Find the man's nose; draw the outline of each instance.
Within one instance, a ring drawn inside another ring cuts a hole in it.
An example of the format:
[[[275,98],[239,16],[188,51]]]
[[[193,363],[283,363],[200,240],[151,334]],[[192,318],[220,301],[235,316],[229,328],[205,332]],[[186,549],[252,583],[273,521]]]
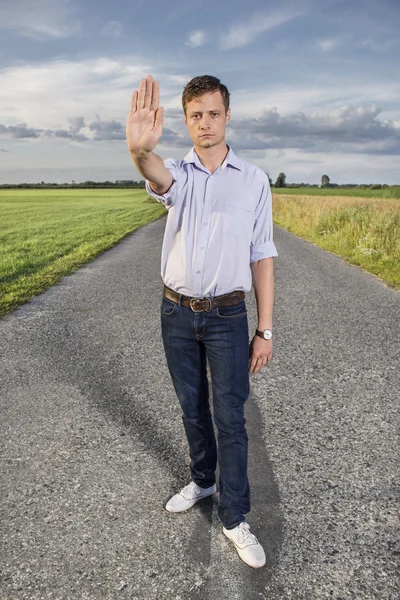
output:
[[[206,129],[209,128],[210,124],[210,119],[208,115],[203,115],[202,119],[201,120],[200,125],[202,129]]]

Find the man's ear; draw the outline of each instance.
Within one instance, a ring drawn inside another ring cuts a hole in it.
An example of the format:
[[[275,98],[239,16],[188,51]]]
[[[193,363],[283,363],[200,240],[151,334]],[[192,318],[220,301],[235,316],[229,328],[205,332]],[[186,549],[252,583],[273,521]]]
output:
[[[185,112],[184,114],[184,122],[187,127],[187,117]]]
[[[226,122],[228,122],[230,120],[231,116],[231,109],[228,109],[226,113]]]

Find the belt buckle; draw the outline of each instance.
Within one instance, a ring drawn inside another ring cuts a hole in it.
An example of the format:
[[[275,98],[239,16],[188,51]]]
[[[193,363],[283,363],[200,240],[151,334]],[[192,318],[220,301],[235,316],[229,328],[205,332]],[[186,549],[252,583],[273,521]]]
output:
[[[196,313],[201,312],[210,312],[212,307],[212,303],[210,298],[208,297],[204,297],[206,298],[191,298],[189,304],[192,311]],[[207,309],[203,309],[197,310],[194,308],[194,303],[199,301],[203,301],[206,300],[209,302],[209,306]]]

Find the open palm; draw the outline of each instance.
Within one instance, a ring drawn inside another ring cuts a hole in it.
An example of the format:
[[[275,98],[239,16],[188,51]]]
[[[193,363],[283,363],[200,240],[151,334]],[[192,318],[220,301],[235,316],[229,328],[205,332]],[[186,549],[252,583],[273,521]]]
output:
[[[150,75],[146,78],[141,80],[139,90],[133,92],[129,114],[126,127],[126,135],[129,151],[134,154],[145,152],[150,152],[154,149],[162,135],[163,117],[164,109],[159,106],[159,85]]]

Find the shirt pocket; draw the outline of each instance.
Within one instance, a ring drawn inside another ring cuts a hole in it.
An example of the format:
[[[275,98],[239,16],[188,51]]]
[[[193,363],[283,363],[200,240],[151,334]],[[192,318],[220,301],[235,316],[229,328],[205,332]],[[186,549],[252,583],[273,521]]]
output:
[[[224,234],[243,237],[251,241],[254,224],[254,213],[252,209],[245,206],[243,202],[239,203],[231,199],[227,199],[224,204],[223,221],[223,228]]]

